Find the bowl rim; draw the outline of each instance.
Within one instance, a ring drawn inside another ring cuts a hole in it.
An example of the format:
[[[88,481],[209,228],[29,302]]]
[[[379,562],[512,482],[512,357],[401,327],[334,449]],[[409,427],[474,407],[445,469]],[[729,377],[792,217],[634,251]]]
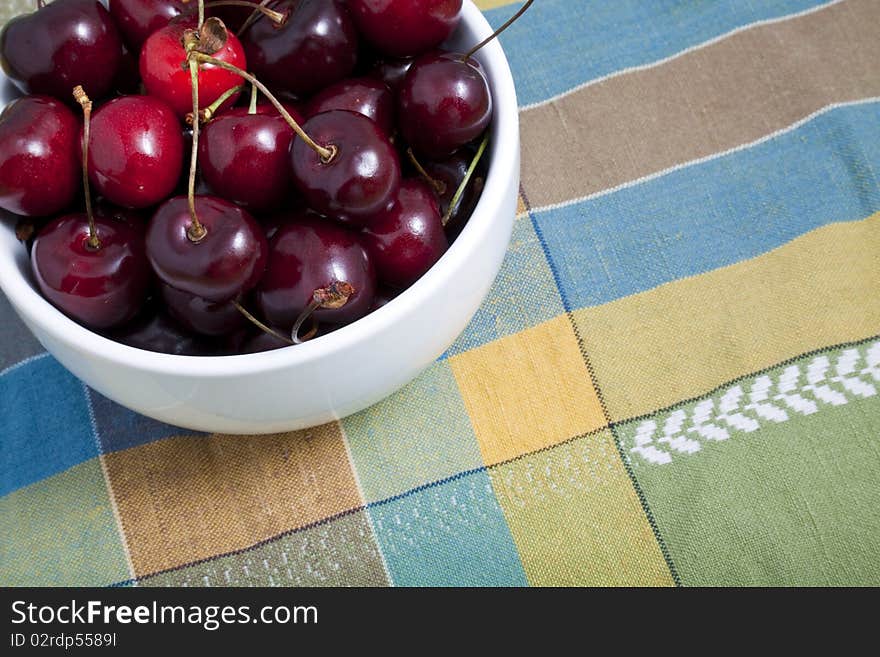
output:
[[[493,93],[494,117],[490,127],[489,164],[485,186],[479,201],[463,230],[444,255],[415,283],[385,305],[354,322],[316,340],[267,352],[219,356],[182,356],[144,350],[114,341],[86,328],[67,317],[40,294],[16,264],[16,254],[0,252],[0,287],[26,321],[37,325],[55,340],[119,366],[181,377],[215,378],[274,371],[299,366],[322,359],[329,353],[353,348],[414,312],[419,312],[419,306],[445,286],[459,268],[470,258],[479,257],[480,246],[494,227],[507,191],[508,181],[516,176],[519,159],[506,150],[519,147],[519,119],[515,88],[509,64],[498,39],[494,39],[475,55],[487,74]],[[462,21],[475,31],[478,39],[486,38],[493,31],[482,13],[471,0],[463,0]]]

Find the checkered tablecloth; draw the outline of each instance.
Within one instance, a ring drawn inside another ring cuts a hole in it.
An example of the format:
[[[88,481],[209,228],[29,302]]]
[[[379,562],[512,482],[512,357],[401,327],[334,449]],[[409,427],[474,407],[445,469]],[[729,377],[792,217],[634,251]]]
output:
[[[522,107],[523,183],[513,240],[495,287],[473,321],[445,356],[402,391],[358,415],[307,431],[261,438],[192,434],[134,414],[82,386],[32,339],[2,298],[0,305],[0,584],[275,585],[880,584],[880,41],[878,0],[823,1],[541,0],[501,38],[513,68]],[[496,26],[521,3],[485,0],[479,3]],[[0,12],[7,14],[28,2],[6,2]]]

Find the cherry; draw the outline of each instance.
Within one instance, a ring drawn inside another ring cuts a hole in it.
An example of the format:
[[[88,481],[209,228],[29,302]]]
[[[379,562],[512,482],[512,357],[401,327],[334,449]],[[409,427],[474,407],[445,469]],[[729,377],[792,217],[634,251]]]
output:
[[[130,320],[142,308],[150,281],[149,267],[144,253],[143,234],[127,223],[111,221],[99,217],[95,218],[95,228],[100,238],[100,246],[94,249],[89,243],[90,230],[88,217],[84,212],[60,217],[49,224],[38,234],[32,249],[32,269],[38,285],[44,296],[69,317],[92,329],[108,329]]]
[[[289,149],[295,132],[278,113],[251,114],[245,109],[233,108],[210,122],[204,129],[199,146],[198,161],[202,175],[210,188],[223,197],[236,202],[254,211],[270,210],[280,205],[288,193],[290,176]]]
[[[230,334],[246,325],[246,320],[232,302],[216,303],[163,284],[160,287],[162,297],[170,314],[185,328],[199,334],[209,336],[220,336]]]
[[[348,224],[363,225],[370,217],[389,208],[400,186],[400,162],[396,151],[378,125],[360,114],[345,110],[332,110],[314,116],[303,125],[303,129],[318,143],[332,151],[330,159],[323,158],[300,139],[294,140],[291,150],[292,178],[312,209]]]
[[[363,233],[363,242],[376,268],[379,280],[386,285],[399,288],[408,287],[424,274],[445,252],[448,247],[438,203],[427,184],[419,180],[404,180],[393,207],[373,219]]]
[[[79,122],[73,112],[61,102],[46,96],[25,96],[9,104],[0,116],[0,207],[15,214],[31,216],[45,216],[54,214],[68,207],[76,197],[80,180],[81,164],[78,158]]]
[[[271,351],[291,346],[291,342],[269,332],[259,331],[246,340],[242,348],[242,353],[249,354]],[[272,329],[279,333],[281,332],[276,329]]]
[[[384,54],[396,57],[418,55],[433,49],[449,37],[458,25],[463,0],[348,0],[347,5],[360,31],[369,42]]]
[[[380,286],[377,290],[374,299],[370,312],[372,312],[386,305],[399,294],[399,290],[392,289],[387,287]]]
[[[414,62],[399,89],[398,102],[399,127],[404,137],[416,151],[434,158],[441,158],[449,155],[484,132],[492,117],[492,99],[488,83],[479,63],[473,59],[464,60],[461,54],[437,52],[423,56]]]
[[[184,142],[178,119],[171,108],[162,100],[148,96],[127,96],[113,100],[99,108],[92,119],[89,165],[90,180],[101,195],[114,204],[132,208],[143,208],[157,204],[172,193],[180,177],[183,158]]]
[[[188,0],[109,0],[109,10],[129,46],[137,53],[142,45],[152,33],[166,26],[173,19],[192,10],[188,5]]]
[[[483,159],[479,162],[455,207],[451,207],[455,194],[464,181],[470,167],[473,155],[468,149],[463,149],[446,159],[423,162],[425,175],[429,178],[429,185],[438,199],[441,214],[444,218],[447,235],[457,234],[475,208],[484,188],[486,172]]]
[[[286,90],[298,95],[309,95],[328,85],[343,79],[351,73],[357,61],[357,32],[342,0],[286,0],[273,5],[274,10],[290,14],[284,25],[277,26],[264,18],[257,20],[243,36],[247,60],[256,76],[273,89]]]
[[[9,21],[0,33],[0,63],[11,80],[26,93],[43,94],[67,100],[74,85],[83,85],[97,98],[107,95],[111,90],[120,62],[123,50],[121,37],[107,9],[97,0],[56,0],[32,13],[19,16]]]
[[[173,197],[159,207],[147,227],[146,240],[147,255],[158,277],[168,285],[214,302],[230,301],[254,287],[260,279],[265,268],[268,246],[261,228],[249,213],[228,201],[210,196],[198,196],[193,199],[201,230],[196,230],[187,196]]]
[[[382,81],[394,92],[396,92],[406,75],[413,62],[413,58],[380,58],[375,61],[368,74],[372,78]]]
[[[173,355],[196,356],[212,356],[219,355],[217,346],[202,337],[196,336],[186,331],[164,311],[153,308],[149,308],[129,323],[109,333],[107,337],[128,346],[148,351]]]
[[[193,111],[190,72],[182,65],[186,58],[183,42],[185,32],[196,28],[195,21],[188,19],[173,22],[153,33],[143,45],[140,56],[140,73],[148,94],[164,100],[179,117],[184,117]],[[236,74],[212,64],[201,64],[198,74],[199,94],[199,108],[207,107],[226,92],[240,84],[240,79]],[[246,68],[246,59],[241,43],[234,35],[224,31],[223,44],[215,51],[208,53],[218,60],[229,63],[241,68]],[[232,107],[237,99],[237,94],[233,94],[226,103],[226,107]],[[205,46],[212,50],[219,42]]]
[[[327,303],[314,309],[314,317],[318,322],[348,323],[365,315],[372,306],[376,283],[374,267],[366,251],[355,233],[322,219],[300,213],[278,229],[272,240],[266,272],[255,294],[256,301],[265,319],[272,325],[290,330],[314,301],[316,293],[336,291],[341,284],[349,286],[342,303]]]
[[[390,89],[383,82],[369,78],[354,78],[341,81],[328,87],[313,97],[306,107],[305,113],[308,118],[329,110],[348,110],[362,114],[380,126],[386,135],[391,135],[394,129],[394,102]]]

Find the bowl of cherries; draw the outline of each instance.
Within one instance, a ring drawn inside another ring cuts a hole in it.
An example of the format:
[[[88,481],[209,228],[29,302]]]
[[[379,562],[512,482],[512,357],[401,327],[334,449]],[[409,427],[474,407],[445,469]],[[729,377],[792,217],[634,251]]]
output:
[[[137,412],[184,428],[238,434],[274,433],[314,426],[362,410],[401,388],[445,352],[467,325],[491,288],[508,245],[516,212],[519,178],[519,126],[514,84],[505,55],[486,20],[470,0],[53,0],[35,0],[34,12],[14,18],[0,31],[0,210],[0,286],[18,315],[56,360],[96,391]]]

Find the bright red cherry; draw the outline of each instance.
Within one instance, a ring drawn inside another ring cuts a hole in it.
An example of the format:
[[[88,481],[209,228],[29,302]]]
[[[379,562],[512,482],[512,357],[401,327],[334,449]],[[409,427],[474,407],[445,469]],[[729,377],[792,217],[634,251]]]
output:
[[[249,114],[244,108],[232,108],[206,125],[200,139],[198,159],[203,178],[215,193],[255,211],[265,211],[278,207],[290,191],[290,173],[289,150],[295,132],[278,113]]]
[[[178,118],[164,101],[150,96],[125,96],[111,101],[98,109],[92,117],[89,156],[89,172],[91,181],[99,194],[114,204],[132,208],[142,208],[158,204],[172,193],[180,177],[183,158],[184,142]]]
[[[374,218],[363,232],[363,242],[376,268],[379,280],[386,285],[399,288],[408,287],[424,274],[445,252],[448,246],[437,201],[427,184],[418,180],[405,180],[401,185],[397,198],[391,209]]]
[[[25,96],[9,104],[0,116],[0,207],[15,214],[31,216],[48,216],[61,211],[70,205],[76,196],[81,182],[81,160],[79,156],[80,125],[78,119],[68,107],[59,101],[46,96]]]
[[[404,137],[416,151],[433,158],[446,157],[484,132],[492,119],[493,105],[489,85],[479,63],[471,58],[464,62],[461,54],[438,52],[423,56],[414,62],[399,89],[398,102],[398,125]]]
[[[325,290],[338,283],[346,283],[354,289],[344,306],[335,308],[316,308],[314,318],[319,322],[348,323],[361,317],[369,311],[372,305],[376,286],[376,276],[372,262],[355,233],[326,220],[301,214],[279,228],[272,240],[268,265],[255,297],[263,315],[270,324],[290,331],[297,319],[309,305],[317,291]]]
[[[198,242],[192,241],[190,228],[192,224],[187,197],[182,196],[172,198],[159,207],[148,225],[146,237],[147,255],[158,277],[167,285],[214,302],[231,301],[254,287],[263,275],[266,263],[268,244],[261,228],[249,213],[231,202],[211,196],[195,196],[195,205],[198,219],[207,232]]]
[[[143,44],[152,33],[166,26],[173,19],[193,9],[196,3],[192,2],[187,5],[187,0],[109,0],[109,10],[129,46],[137,53]]]
[[[228,335],[242,328],[248,322],[232,302],[216,303],[180,290],[161,283],[161,295],[170,314],[185,328],[199,334],[209,336],[217,336]]]
[[[35,12],[17,17],[8,22],[0,33],[0,63],[11,80],[26,93],[44,94],[68,101],[75,85],[82,85],[93,98],[105,97],[111,90],[123,53],[122,39],[107,9],[97,0],[56,0],[41,7]]]
[[[291,151],[292,179],[311,207],[318,212],[352,225],[364,225],[370,217],[388,208],[393,202],[400,185],[400,162],[396,151],[380,127],[362,114],[344,110],[335,110],[318,114],[304,123],[303,129],[315,142],[334,151],[333,155],[327,163],[301,139],[295,139]]]
[[[173,22],[153,33],[143,45],[140,56],[140,73],[148,94],[164,100],[181,119],[193,111],[191,80],[189,69],[183,66],[186,56],[182,40],[186,29],[195,29],[195,23],[188,19]],[[241,84],[241,78],[235,73],[211,64],[201,64],[199,68],[199,109],[209,106],[226,92]],[[246,58],[241,44],[234,34],[227,32],[226,43],[211,56],[242,69],[247,69]],[[222,107],[230,107],[235,104],[239,94],[234,94]]]
[[[247,59],[254,74],[272,89],[286,90],[298,95],[309,95],[348,76],[356,66],[358,45],[357,32],[342,0],[285,0],[273,4],[271,8],[282,13],[289,12],[289,17],[283,26],[277,26],[265,18],[258,19],[243,36]]]
[[[396,57],[419,55],[436,47],[450,36],[458,24],[463,0],[347,0],[347,5],[361,33],[377,49],[384,54]]]
[[[99,216],[94,218],[100,247],[94,249],[89,242],[90,235],[88,217],[84,214],[73,214],[61,217],[47,225],[39,234],[34,243],[31,258],[32,269],[38,285],[44,296],[64,313],[76,321],[92,329],[105,330],[118,326],[133,318],[144,305],[151,278],[149,266],[145,255],[143,234],[128,223],[110,220]]]
[[[337,83],[328,87],[312,98],[306,107],[305,115],[310,118],[322,112],[333,110],[347,110],[359,113],[369,118],[379,125],[387,136],[394,132],[394,101],[390,89],[383,82],[369,78],[352,78]]]

